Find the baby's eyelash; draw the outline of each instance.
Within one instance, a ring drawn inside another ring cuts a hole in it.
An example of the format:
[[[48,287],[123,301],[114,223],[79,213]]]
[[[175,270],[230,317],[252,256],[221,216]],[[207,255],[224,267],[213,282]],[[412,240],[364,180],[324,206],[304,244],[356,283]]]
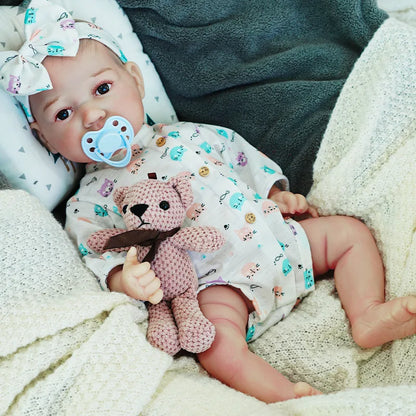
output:
[[[55,117],[55,121],[65,121],[71,115],[73,110],[70,108],[66,108],[57,112],[57,113]]]
[[[112,81],[105,80],[107,81],[101,81],[98,83],[97,84],[94,89],[93,92],[94,95],[104,95],[108,93],[111,90],[113,83]],[[108,88],[105,92],[101,92],[101,93],[98,91],[100,87],[105,86],[103,85],[108,86]]]

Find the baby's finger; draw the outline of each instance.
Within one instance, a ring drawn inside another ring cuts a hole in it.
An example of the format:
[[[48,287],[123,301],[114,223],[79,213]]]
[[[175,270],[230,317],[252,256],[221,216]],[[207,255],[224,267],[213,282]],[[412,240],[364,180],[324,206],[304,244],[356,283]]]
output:
[[[144,286],[140,284],[139,280],[132,276],[130,276],[124,280],[124,292],[133,298],[138,299],[143,301],[147,301],[151,295],[152,295],[159,289],[161,284],[159,279],[155,278],[148,284]]]
[[[319,217],[319,214],[317,209],[313,206],[309,206],[308,208],[308,212],[311,216],[315,218]]]
[[[150,283],[145,286],[141,286],[141,290],[142,290],[145,297],[146,298],[150,297],[153,293],[154,293],[160,288],[161,284],[160,280],[158,278],[154,278]]]
[[[129,296],[135,299],[141,300],[143,301],[147,300],[147,299],[144,294],[144,288],[138,285],[137,281],[134,277],[130,276],[126,276],[123,281],[123,291]]]
[[[162,300],[163,296],[163,291],[160,289],[157,290],[157,291],[150,296],[149,295],[148,301],[153,304],[157,304],[158,303]]]
[[[137,258],[137,250],[135,246],[132,246],[127,252],[125,261],[124,265],[126,262],[128,266],[135,265],[141,266],[139,270],[140,270],[140,274],[143,274],[147,272],[150,268],[150,263],[148,262],[144,262],[140,263]]]
[[[303,213],[307,211],[309,207],[309,205],[306,199],[303,195],[298,194],[297,197],[298,209]]]
[[[134,276],[138,276],[146,274],[150,269],[150,264],[151,263],[147,262],[140,263],[137,259],[135,252],[136,249],[133,246],[133,251],[129,250],[126,256],[125,262],[123,268],[128,274]]]
[[[143,274],[137,273],[139,267],[135,267],[133,271],[136,278],[139,284],[139,285],[144,286],[148,285],[150,282],[156,278],[153,270],[149,270]]]
[[[302,197],[302,196],[298,194],[289,194],[285,200],[286,203],[288,207],[289,212],[293,214],[300,211],[303,204]]]
[[[124,264],[128,266],[138,263],[137,258],[137,250],[133,245],[127,252]]]
[[[294,215],[295,214],[303,212],[302,209],[302,204],[301,200],[295,195],[293,193],[291,199],[287,198],[285,202],[286,204],[286,213]]]

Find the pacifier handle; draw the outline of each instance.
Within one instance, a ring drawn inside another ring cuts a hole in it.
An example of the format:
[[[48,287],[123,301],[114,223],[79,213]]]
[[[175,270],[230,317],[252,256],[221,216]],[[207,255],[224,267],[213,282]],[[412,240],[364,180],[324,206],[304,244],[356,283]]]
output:
[[[132,154],[131,145],[131,141],[134,135],[134,132],[132,127],[128,120],[120,116],[112,116],[107,119],[104,125],[100,130],[87,132],[81,139],[81,145],[84,152],[89,158],[97,162],[103,162],[115,167],[124,167],[130,162]],[[116,151],[125,149],[126,153],[122,160],[116,161],[110,160]]]

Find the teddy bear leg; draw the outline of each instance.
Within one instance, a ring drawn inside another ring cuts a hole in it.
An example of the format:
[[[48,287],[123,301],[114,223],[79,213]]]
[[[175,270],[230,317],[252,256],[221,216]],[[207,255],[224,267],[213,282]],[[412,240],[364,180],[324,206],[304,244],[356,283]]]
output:
[[[149,321],[147,333],[147,340],[154,346],[171,355],[175,355],[181,348],[179,341],[178,330],[170,307],[167,302],[162,300],[160,303],[154,305],[150,305],[148,309],[149,315]]]
[[[207,350],[211,345],[215,337],[215,327],[202,313],[199,306],[195,293],[194,293],[188,297],[186,293],[172,300],[172,309],[179,331],[179,339],[181,347],[186,350],[193,353],[199,353]]]

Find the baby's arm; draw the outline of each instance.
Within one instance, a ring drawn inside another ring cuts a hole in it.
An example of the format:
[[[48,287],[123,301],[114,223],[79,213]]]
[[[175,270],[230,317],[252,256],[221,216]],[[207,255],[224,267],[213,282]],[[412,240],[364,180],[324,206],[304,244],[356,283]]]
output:
[[[309,214],[313,217],[318,217],[318,213],[315,207],[311,206],[303,195],[299,194],[295,194],[289,191],[282,191],[276,186],[274,184],[269,193],[268,198],[275,202],[278,206],[283,216],[284,214],[289,215]]]
[[[110,290],[124,293],[137,300],[148,301],[153,304],[159,303],[162,299],[163,293],[160,287],[160,281],[155,275],[148,262],[140,263],[137,259],[136,247],[131,247],[127,253],[124,265],[115,267],[108,275],[107,280],[107,285]]]

